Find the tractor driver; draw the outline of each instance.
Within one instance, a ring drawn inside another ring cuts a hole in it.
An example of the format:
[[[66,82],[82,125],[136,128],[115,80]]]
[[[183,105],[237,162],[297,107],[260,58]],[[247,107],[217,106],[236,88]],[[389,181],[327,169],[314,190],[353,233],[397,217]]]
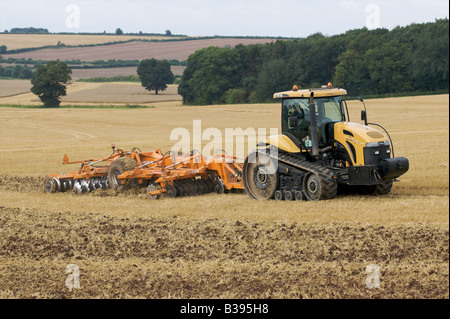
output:
[[[288,111],[288,126],[291,131],[292,129],[295,134],[296,132],[297,127],[298,123],[298,119],[296,115],[295,117],[295,113],[299,113],[295,110],[294,105],[291,105],[291,106]]]
[[[300,140],[304,138],[309,135],[309,121],[305,117],[305,110],[300,106],[298,102],[295,102],[288,107],[288,127],[291,132]]]

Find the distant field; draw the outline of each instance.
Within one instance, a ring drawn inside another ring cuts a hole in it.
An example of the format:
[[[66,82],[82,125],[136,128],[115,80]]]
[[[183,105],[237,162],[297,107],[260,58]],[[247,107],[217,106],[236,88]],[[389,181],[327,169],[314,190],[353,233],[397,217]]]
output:
[[[69,92],[62,100],[65,104],[94,104],[98,103],[113,104],[137,104],[147,104],[157,102],[172,102],[181,103],[181,97],[177,92],[177,86],[169,85],[165,91],[160,91],[156,96],[154,91],[148,91],[139,83],[83,83],[79,82],[74,84],[74,89]]]
[[[211,39],[207,39],[166,42],[133,42],[91,47],[84,47],[49,49],[13,54],[2,54],[3,58],[21,58],[37,60],[79,60],[88,62],[98,60],[139,60],[150,58],[185,61],[189,55],[202,48],[212,46],[223,47],[244,44],[266,43],[276,41],[272,39],[218,38]],[[177,39],[177,37],[135,36],[93,35],[59,35],[55,34],[45,35],[0,34],[0,45],[6,45],[9,50],[21,48],[40,47],[47,45],[56,45],[59,41],[67,45],[97,44],[118,41],[125,41],[133,39]],[[72,79],[77,80],[82,78],[124,76],[136,74],[136,68],[124,67],[119,68],[77,69],[73,69]],[[174,75],[182,75],[185,70],[185,66],[172,66],[171,69]],[[5,64],[1,66],[8,67],[14,64]]]
[[[11,50],[23,48],[40,47],[50,45],[57,45],[59,41],[66,45],[82,45],[97,44],[120,41],[125,41],[133,39],[143,39],[152,40],[169,39],[169,37],[161,36],[149,36],[107,35],[97,35],[57,34],[0,34],[0,45],[6,45],[8,50]],[[170,37],[170,39],[175,39],[178,37]]]
[[[81,78],[106,77],[121,76],[133,75],[137,75],[136,71],[138,67],[124,67],[122,68],[110,68],[88,69],[72,69],[72,80],[77,80]],[[171,70],[174,75],[182,75],[186,67],[182,66],[171,66]]]
[[[20,94],[28,93],[30,92],[31,84],[30,80],[0,80],[0,99],[6,97],[11,97]]]
[[[137,75],[136,71],[138,67],[126,67],[122,68],[110,68],[88,69],[72,69],[72,80],[77,80],[81,78],[107,77],[133,75]]]
[[[274,39],[250,39],[228,38],[215,38],[211,39],[182,41],[166,42],[133,42],[102,46],[52,49],[48,49],[14,54],[3,54],[4,58],[17,58],[49,60],[79,60],[84,61],[107,60],[113,59],[120,60],[141,60],[147,58],[175,60],[183,61],[187,59],[189,55],[202,48],[213,46],[223,47],[228,46],[234,46],[238,44],[242,44],[247,45],[261,43],[267,43],[275,41]]]
[[[98,83],[76,82],[67,86],[67,95],[62,98],[62,105],[104,105],[117,104],[121,105],[130,104],[149,104],[153,105],[159,103],[175,105],[180,105],[182,98],[177,92],[177,86],[173,85],[169,85],[165,91],[160,91],[156,96],[154,91],[148,91],[144,89],[140,83],[128,83],[124,82],[116,83],[112,82]],[[37,96],[30,92],[31,84],[29,80],[0,80],[0,105],[42,105]]]
[[[0,275],[0,298],[319,298],[449,298],[449,95],[441,95],[366,100],[369,120],[384,126],[392,135],[396,156],[406,156],[410,161],[410,169],[394,186],[391,194],[383,197],[340,195],[331,200],[318,202],[255,201],[244,194],[210,194],[202,196],[148,201],[142,191],[121,194],[97,192],[79,196],[72,193],[45,194],[42,190],[43,176],[48,173],[61,173],[78,169],[79,165],[61,165],[64,152],[73,160],[110,155],[112,142],[124,150],[137,146],[145,152],[160,147],[165,152],[176,142],[169,139],[173,128],[182,127],[191,131],[193,119],[202,120],[202,129],[216,127],[224,134],[225,128],[280,128],[280,104],[193,106],[159,106],[149,109],[106,110],[86,109],[24,109],[0,108]],[[80,288],[69,292],[65,285],[66,267],[71,263],[80,267]],[[379,265],[381,274],[379,290],[366,288],[366,267],[371,264]],[[349,100],[350,117],[358,123],[362,103]],[[105,88],[97,83],[87,83],[94,94]],[[73,88],[86,93],[89,87],[80,85]]]
[[[71,75],[73,82],[81,78],[107,77],[122,76],[133,75],[137,75],[136,71],[138,67],[121,67],[119,68],[106,68],[84,69],[72,69],[72,75]],[[171,66],[171,70],[174,75],[182,75],[186,67],[184,66]],[[4,63],[0,65],[3,67],[11,67],[16,64],[10,64]],[[2,89],[2,84],[0,84],[0,96],[3,96],[3,92],[1,92],[3,88],[7,89],[5,85]],[[29,66],[32,67],[33,65]]]

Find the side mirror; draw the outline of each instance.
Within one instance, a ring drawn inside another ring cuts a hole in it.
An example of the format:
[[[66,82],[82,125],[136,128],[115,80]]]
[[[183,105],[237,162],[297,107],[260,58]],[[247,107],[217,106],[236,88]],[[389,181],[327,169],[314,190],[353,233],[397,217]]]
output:
[[[361,120],[364,121],[364,122],[367,127],[367,114],[365,110],[361,110]]]
[[[357,98],[360,102],[364,102],[362,98],[363,97],[357,97]]]

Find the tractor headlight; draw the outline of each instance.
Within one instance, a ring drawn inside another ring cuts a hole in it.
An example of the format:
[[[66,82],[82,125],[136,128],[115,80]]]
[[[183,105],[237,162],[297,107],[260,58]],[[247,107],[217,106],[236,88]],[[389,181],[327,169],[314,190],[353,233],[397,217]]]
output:
[[[372,142],[366,143],[366,147],[374,147],[389,146],[390,144],[390,143],[387,139],[386,141],[376,142]]]
[[[379,142],[368,142],[370,143],[366,143],[366,147],[377,147],[379,146]]]

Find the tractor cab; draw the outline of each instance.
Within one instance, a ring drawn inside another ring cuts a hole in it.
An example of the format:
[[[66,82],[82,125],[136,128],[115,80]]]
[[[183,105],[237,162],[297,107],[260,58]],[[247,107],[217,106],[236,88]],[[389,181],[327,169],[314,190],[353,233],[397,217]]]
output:
[[[274,98],[278,99],[282,99],[282,133],[288,137],[300,150],[306,151],[312,148],[312,143],[311,128],[316,126],[318,134],[318,147],[323,148],[328,146],[332,143],[333,131],[333,123],[345,121],[345,114],[341,100],[341,96],[348,94],[344,89],[327,87],[318,89],[299,90],[294,86],[293,91],[282,92],[274,94]],[[313,108],[314,114],[310,113]],[[311,104],[315,104],[312,109]]]
[[[311,125],[309,103],[309,98],[289,98],[283,100],[282,107],[282,130],[283,134],[289,134],[297,144],[303,143],[307,148],[311,147]],[[329,145],[329,138],[332,132],[332,123],[336,122],[340,122],[345,120],[344,114],[341,109],[340,98],[338,97],[323,97],[314,99],[316,118],[319,136],[319,147],[322,148]]]

